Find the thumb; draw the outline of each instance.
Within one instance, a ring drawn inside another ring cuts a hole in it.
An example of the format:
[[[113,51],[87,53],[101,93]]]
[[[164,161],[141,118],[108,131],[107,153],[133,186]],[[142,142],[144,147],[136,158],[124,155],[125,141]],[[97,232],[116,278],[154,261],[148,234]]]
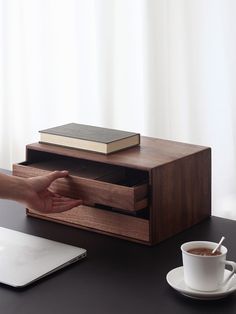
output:
[[[50,182],[51,183],[57,179],[66,177],[67,175],[68,177],[68,171],[64,170],[65,171],[54,171],[48,174],[47,176]]]

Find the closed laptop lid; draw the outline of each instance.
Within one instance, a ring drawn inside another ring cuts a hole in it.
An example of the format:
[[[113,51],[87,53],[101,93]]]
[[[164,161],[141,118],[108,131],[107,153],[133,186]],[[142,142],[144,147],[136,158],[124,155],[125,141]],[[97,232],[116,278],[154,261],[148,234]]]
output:
[[[23,287],[43,277],[76,261],[85,257],[87,253],[85,249],[65,244],[39,237],[16,231],[9,229],[0,227],[0,282],[15,287]]]

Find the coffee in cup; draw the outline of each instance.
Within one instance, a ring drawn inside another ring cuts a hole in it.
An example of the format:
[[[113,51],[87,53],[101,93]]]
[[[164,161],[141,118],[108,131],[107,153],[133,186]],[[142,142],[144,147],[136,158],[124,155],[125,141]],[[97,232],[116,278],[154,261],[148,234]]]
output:
[[[183,263],[184,271],[184,280],[187,286],[191,288],[196,290],[207,291],[213,291],[218,289],[224,286],[230,279],[236,271],[236,263],[231,261],[226,260],[227,249],[225,246],[221,245],[219,249],[212,255],[212,251],[217,245],[217,243],[205,241],[193,241],[185,243],[181,246]],[[227,265],[231,267],[231,272],[228,271],[225,279],[225,266]]]
[[[194,248],[187,251],[188,253],[196,255],[205,256],[212,256],[221,255],[221,251],[217,250],[213,253],[212,254],[212,249],[205,247],[196,247],[198,248]]]

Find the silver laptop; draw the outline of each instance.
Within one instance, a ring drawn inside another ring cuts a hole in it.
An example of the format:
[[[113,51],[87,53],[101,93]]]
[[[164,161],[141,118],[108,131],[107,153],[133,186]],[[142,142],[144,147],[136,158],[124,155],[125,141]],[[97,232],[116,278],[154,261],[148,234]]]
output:
[[[83,258],[87,255],[85,249],[65,244],[39,237],[8,229],[0,227],[0,282],[15,287],[23,287],[51,273]]]

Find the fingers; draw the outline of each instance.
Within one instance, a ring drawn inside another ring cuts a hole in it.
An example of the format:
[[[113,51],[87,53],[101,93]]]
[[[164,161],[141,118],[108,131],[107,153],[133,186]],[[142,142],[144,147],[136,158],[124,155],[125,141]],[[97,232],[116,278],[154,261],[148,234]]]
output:
[[[54,213],[66,211],[72,209],[72,208],[80,205],[84,203],[83,202],[81,199],[74,199],[54,193],[54,192],[48,189],[40,196],[46,201],[47,206],[46,204],[44,211],[50,213]]]
[[[52,208],[52,212],[56,213],[57,212],[61,212],[69,210],[73,208],[74,207],[78,206],[82,204],[82,200],[77,200],[71,199],[64,197],[54,197],[53,200]]]
[[[83,203],[82,200],[68,199],[70,198],[62,197],[49,197],[47,198],[43,198],[38,206],[32,206],[30,205],[29,207],[46,214],[54,213],[58,213],[66,211],[78,206],[82,204]]]

